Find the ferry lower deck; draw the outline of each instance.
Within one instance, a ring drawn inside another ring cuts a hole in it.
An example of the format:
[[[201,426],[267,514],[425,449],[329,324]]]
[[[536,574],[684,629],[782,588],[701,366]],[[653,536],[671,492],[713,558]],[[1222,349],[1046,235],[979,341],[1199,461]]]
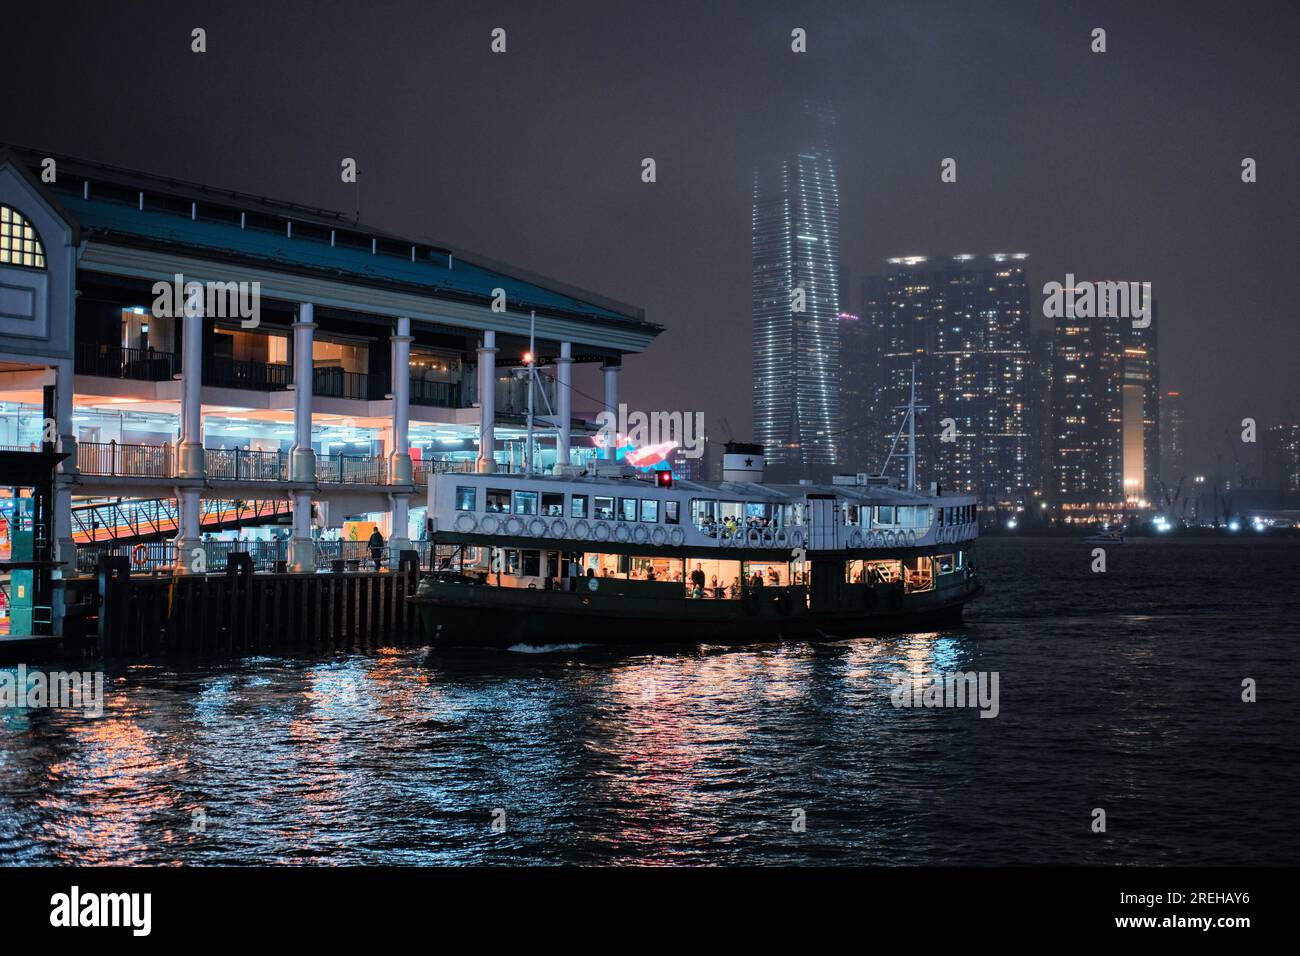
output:
[[[494,645],[582,643],[611,644],[638,642],[738,643],[789,638],[837,638],[875,632],[959,623],[962,605],[982,587],[974,571],[972,547],[916,550],[866,559],[837,554],[776,561],[769,556],[749,558],[598,552],[576,552],[455,545],[440,547],[435,572],[423,581],[414,600],[421,612],[426,638],[439,645]]]

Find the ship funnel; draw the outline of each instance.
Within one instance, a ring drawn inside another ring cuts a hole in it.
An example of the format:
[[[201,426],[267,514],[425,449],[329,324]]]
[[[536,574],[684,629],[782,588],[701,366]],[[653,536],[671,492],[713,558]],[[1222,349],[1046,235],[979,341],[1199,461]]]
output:
[[[734,442],[727,442],[724,447],[722,478],[723,482],[739,482],[762,483],[764,479],[764,447],[759,444]]]

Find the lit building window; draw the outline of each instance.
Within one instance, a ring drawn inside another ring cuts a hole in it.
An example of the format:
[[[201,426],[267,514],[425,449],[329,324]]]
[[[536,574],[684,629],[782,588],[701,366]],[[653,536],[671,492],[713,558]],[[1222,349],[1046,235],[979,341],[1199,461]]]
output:
[[[22,266],[40,269],[45,269],[45,257],[42,243],[34,228],[18,211],[6,206],[0,205],[0,264]]]

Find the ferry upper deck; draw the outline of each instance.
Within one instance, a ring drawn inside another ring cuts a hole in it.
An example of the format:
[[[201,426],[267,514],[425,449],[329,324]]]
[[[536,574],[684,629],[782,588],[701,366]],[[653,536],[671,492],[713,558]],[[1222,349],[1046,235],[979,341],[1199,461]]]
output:
[[[710,551],[720,549],[834,551],[838,550],[922,548],[971,540],[978,534],[975,497],[907,491],[865,476],[845,476],[829,484],[770,485],[748,481],[676,481],[660,486],[654,474],[639,474],[631,469],[594,463],[589,472],[557,475],[485,474],[443,474],[430,477],[428,511],[435,540],[444,542],[493,543],[492,538],[516,548],[531,538],[533,547],[573,547],[585,541],[602,550],[631,552],[646,547]]]

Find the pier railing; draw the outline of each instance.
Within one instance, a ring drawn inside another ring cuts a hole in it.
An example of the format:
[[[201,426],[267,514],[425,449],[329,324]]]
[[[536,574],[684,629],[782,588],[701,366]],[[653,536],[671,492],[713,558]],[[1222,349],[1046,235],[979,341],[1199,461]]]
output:
[[[264,451],[241,449],[205,449],[205,471],[208,478],[238,480],[265,480],[269,481],[288,480],[288,455],[282,451]]]
[[[321,483],[370,484],[388,484],[388,462],[386,458],[378,456],[348,456],[344,455],[332,458],[318,457],[316,463],[316,479]]]
[[[77,447],[78,469],[84,474],[102,476],[148,477],[174,477],[174,453],[171,445],[153,445],[119,444],[115,440],[107,443],[89,442],[78,442]]]

